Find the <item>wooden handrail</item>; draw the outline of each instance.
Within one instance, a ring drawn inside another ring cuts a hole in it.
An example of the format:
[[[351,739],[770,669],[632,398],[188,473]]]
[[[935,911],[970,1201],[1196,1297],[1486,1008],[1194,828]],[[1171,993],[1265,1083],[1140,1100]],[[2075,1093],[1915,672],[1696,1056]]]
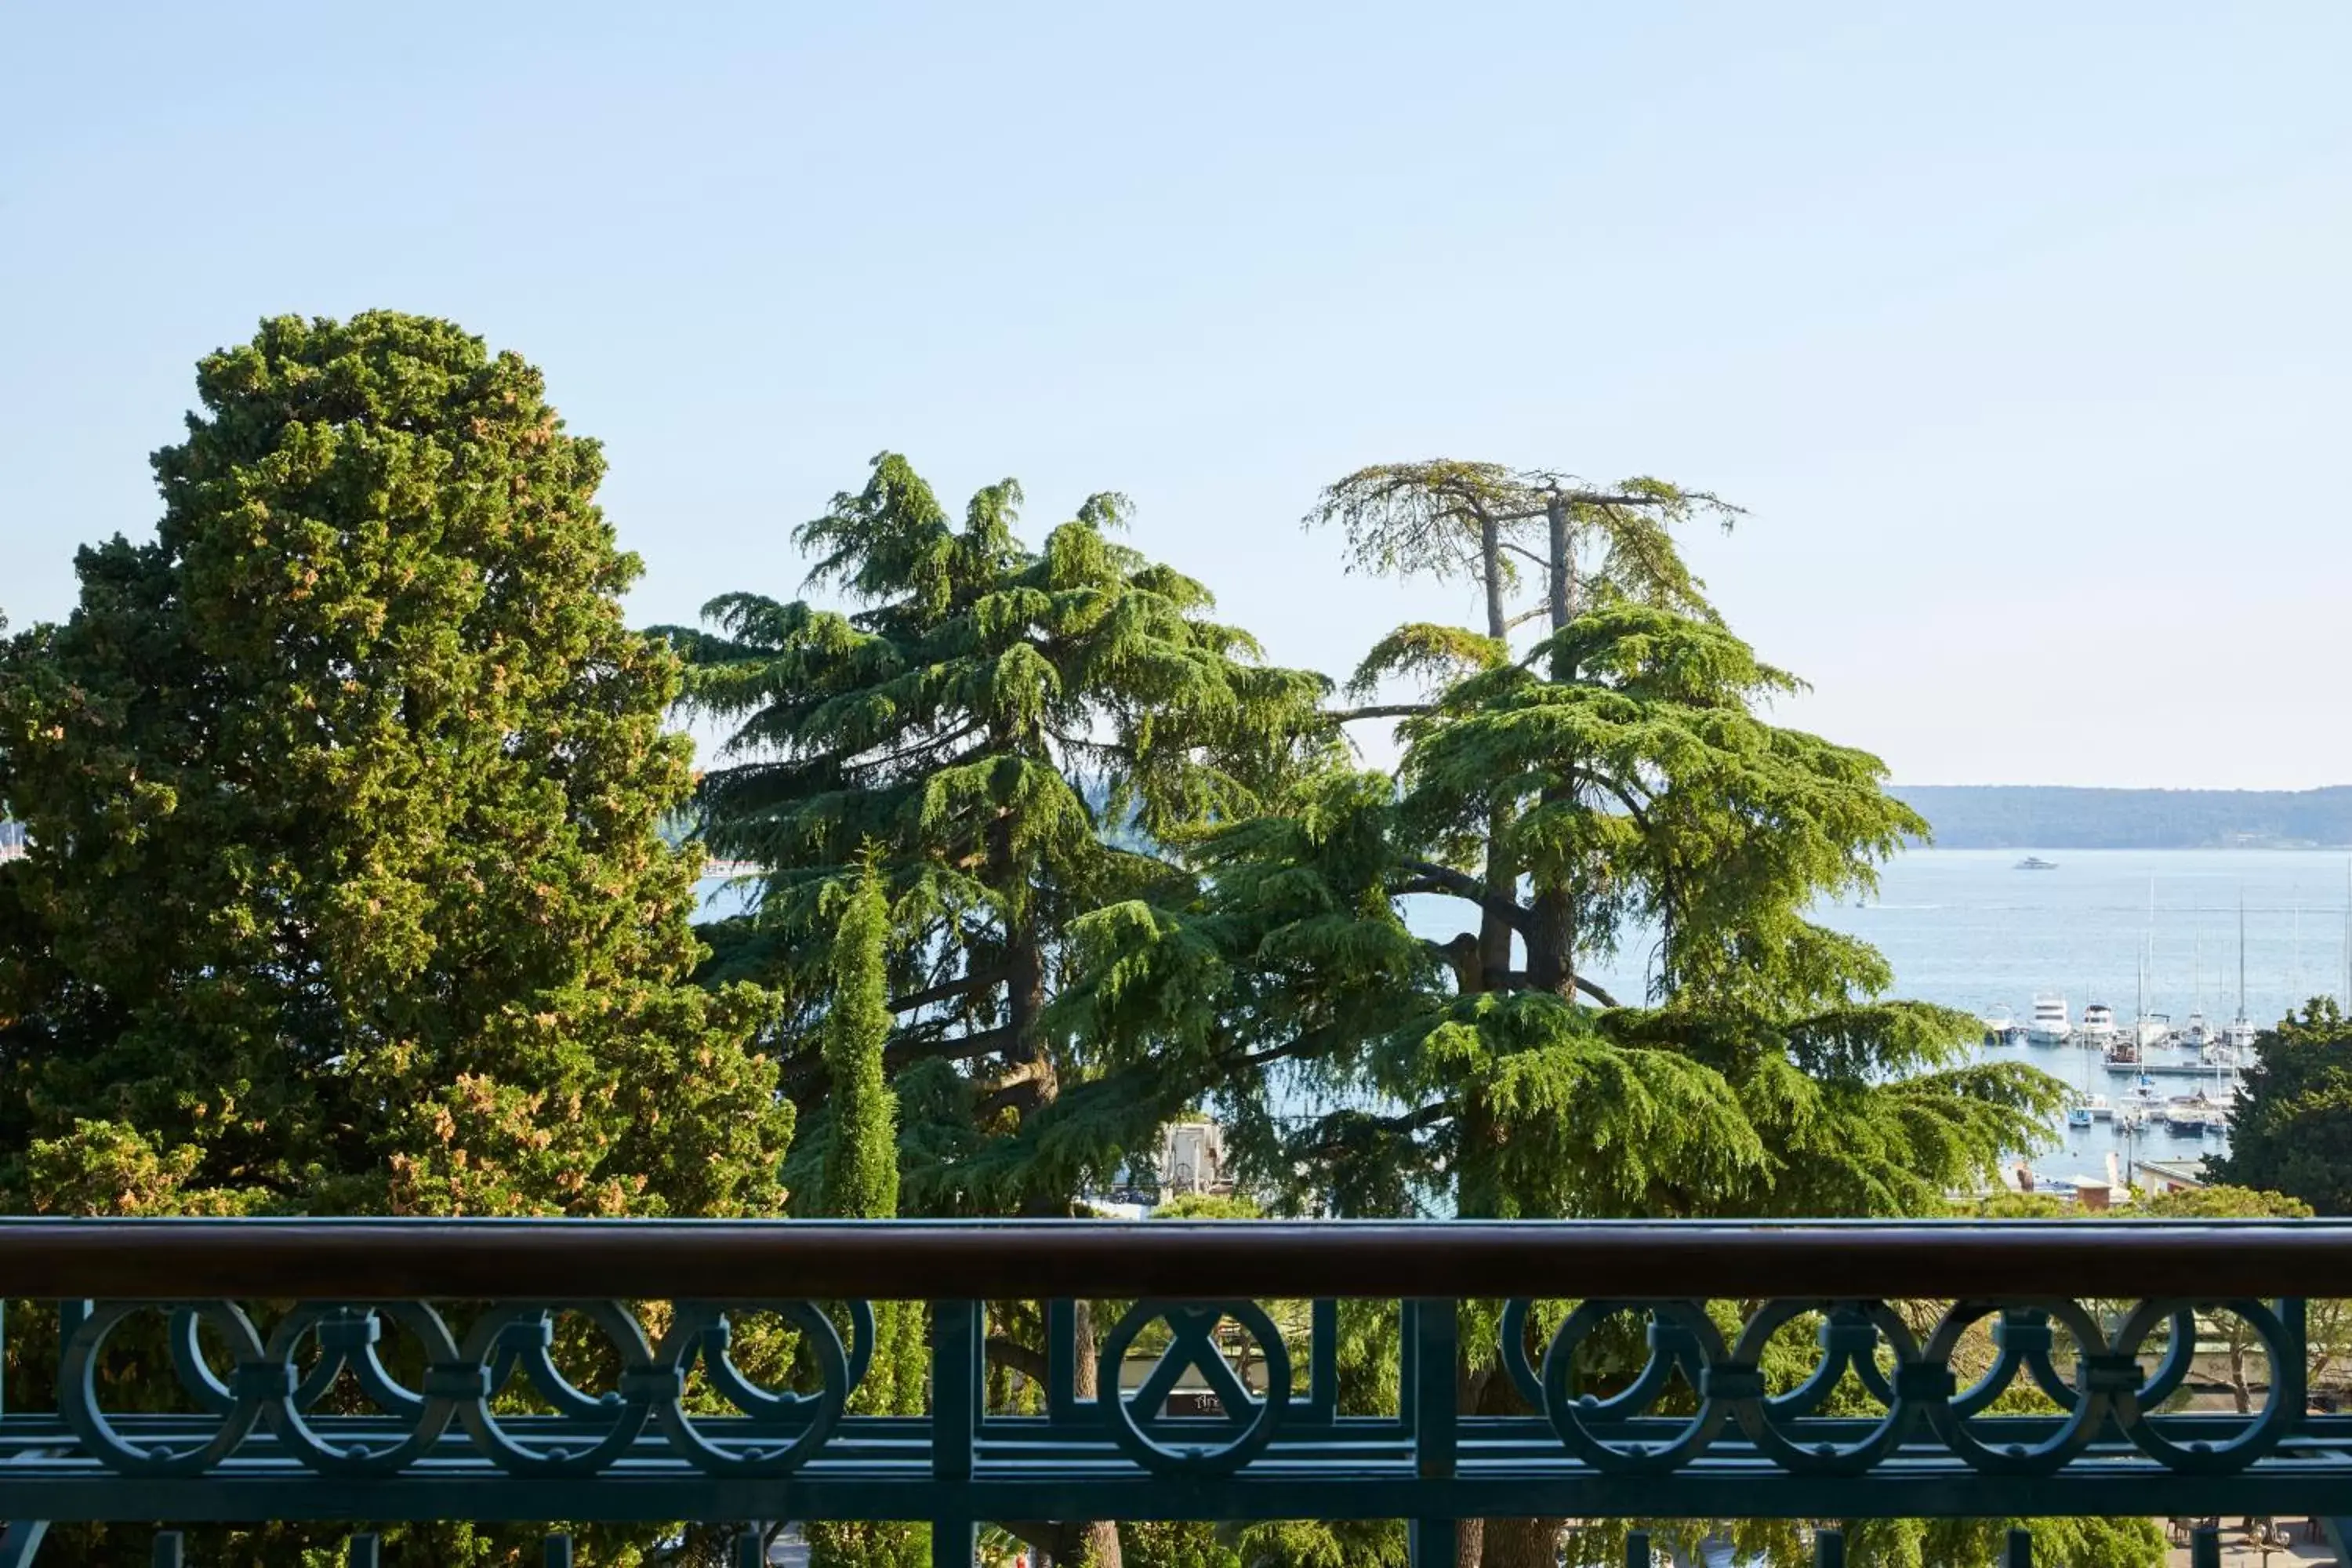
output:
[[[1309,1298],[1314,1297],[1769,1298],[2352,1297],[2352,1221],[1681,1222],[691,1221],[428,1219],[34,1219],[0,1220],[0,1298],[414,1300],[763,1299]]]

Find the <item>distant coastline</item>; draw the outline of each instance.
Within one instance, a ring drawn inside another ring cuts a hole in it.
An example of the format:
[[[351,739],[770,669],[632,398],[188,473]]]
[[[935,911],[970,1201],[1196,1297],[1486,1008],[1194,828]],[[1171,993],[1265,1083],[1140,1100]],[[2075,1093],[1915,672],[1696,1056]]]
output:
[[[2051,849],[2328,848],[2352,847],[2352,784],[2293,791],[2165,790],[2024,785],[1894,785],[1889,790],[1927,819],[1938,848]]]

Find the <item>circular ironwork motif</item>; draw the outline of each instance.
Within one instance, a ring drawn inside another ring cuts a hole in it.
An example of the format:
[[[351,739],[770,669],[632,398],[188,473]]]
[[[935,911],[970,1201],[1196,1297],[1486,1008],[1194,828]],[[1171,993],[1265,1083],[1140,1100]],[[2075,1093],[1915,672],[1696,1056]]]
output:
[[[1658,1475],[1679,1468],[1711,1444],[1739,1401],[1760,1394],[1760,1378],[1728,1365],[1721,1336],[1698,1302],[1587,1300],[1569,1315],[1553,1336],[1544,1356],[1540,1394],[1543,1412],[1564,1445],[1596,1468],[1612,1474]],[[1609,1318],[1628,1312],[1648,1314],[1649,1358],[1631,1386],[1608,1399],[1570,1395],[1577,1347]],[[1639,1418],[1654,1405],[1679,1368],[1700,1394],[1698,1411],[1667,1441],[1610,1440],[1593,1428]]]
[[[143,1310],[157,1310],[152,1302],[97,1303],[68,1336],[61,1351],[59,1374],[63,1418],[97,1458],[120,1474],[146,1478],[199,1476],[235,1450],[251,1431],[268,1401],[291,1394],[297,1384],[290,1366],[265,1358],[262,1343],[249,1318],[236,1304],[226,1302],[168,1304],[161,1309],[173,1315],[176,1362],[182,1333],[199,1376],[192,1374],[184,1360],[180,1368],[192,1394],[220,1423],[212,1432],[140,1445],[126,1438],[100,1406],[96,1384],[99,1360],[107,1338],[128,1319]],[[232,1381],[225,1383],[210,1373],[194,1342],[196,1323],[211,1325],[226,1340],[234,1363]]]
[[[270,1361],[292,1368],[303,1341],[315,1338],[321,1351],[318,1364],[289,1393],[270,1399],[263,1412],[274,1434],[306,1465],[322,1474],[376,1477],[394,1474],[428,1451],[446,1429],[456,1408],[448,1398],[436,1399],[400,1385],[383,1366],[378,1350],[383,1321],[387,1319],[417,1340],[428,1367],[445,1367],[457,1360],[457,1347],[444,1320],[431,1306],[415,1302],[298,1306],[274,1327],[263,1354]],[[348,1436],[349,1419],[339,1420],[330,1437],[305,1417],[345,1370],[389,1419]]]
[[[656,1415],[674,1447],[697,1467],[714,1475],[776,1478],[798,1468],[829,1438],[845,1413],[850,1394],[871,1358],[874,1321],[870,1306],[861,1300],[851,1307],[853,1328],[862,1354],[846,1354],[832,1320],[806,1300],[721,1307],[707,1303],[681,1303],[656,1357],[659,1367],[675,1377],[679,1391],[698,1355],[712,1386],[743,1415],[736,1424],[750,1428],[746,1438],[723,1438],[701,1429],[675,1394],[656,1405]],[[731,1360],[731,1319],[751,1311],[773,1312],[800,1330],[815,1361],[822,1385],[820,1391],[807,1394],[762,1388],[744,1374]]]
[[[1273,1438],[1290,1398],[1291,1368],[1286,1348],[1276,1325],[1257,1305],[1250,1301],[1184,1302],[1146,1300],[1130,1309],[1106,1337],[1097,1358],[1100,1380],[1097,1400],[1114,1438],[1129,1456],[1156,1473],[1208,1476],[1230,1475],[1254,1459]],[[1206,1442],[1181,1441],[1158,1413],[1187,1369],[1196,1371],[1218,1398],[1222,1419],[1184,1422],[1185,1430],[1212,1426],[1219,1436]],[[1266,1393],[1262,1398],[1251,1394],[1216,1346],[1215,1329],[1229,1319],[1256,1341],[1265,1363]],[[1119,1369],[1140,1331],[1155,1321],[1166,1321],[1171,1331],[1171,1342],[1132,1394],[1120,1388]]]

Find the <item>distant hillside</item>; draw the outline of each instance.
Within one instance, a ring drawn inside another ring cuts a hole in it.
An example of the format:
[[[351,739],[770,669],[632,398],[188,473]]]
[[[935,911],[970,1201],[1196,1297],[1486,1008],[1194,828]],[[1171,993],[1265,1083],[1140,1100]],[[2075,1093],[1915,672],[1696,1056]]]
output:
[[[2300,791],[2158,790],[2019,786],[1897,785],[1889,791],[1929,820],[1937,847],[1948,848],[2131,848],[2352,847],[2352,785]]]

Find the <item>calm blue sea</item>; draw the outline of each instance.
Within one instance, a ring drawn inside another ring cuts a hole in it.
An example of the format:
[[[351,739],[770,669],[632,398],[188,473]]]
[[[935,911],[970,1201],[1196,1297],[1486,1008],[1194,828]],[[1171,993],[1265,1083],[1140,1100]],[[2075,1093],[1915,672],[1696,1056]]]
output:
[[[2137,1009],[2140,969],[2146,953],[2147,1009],[2180,1019],[2199,1008],[2218,1021],[2238,1011],[2239,905],[2244,902],[2246,1013],[2264,1024],[2315,994],[2345,994],[2347,855],[2340,851],[2042,851],[1919,850],[1900,855],[1885,868],[1876,899],[1817,910],[1823,922],[1873,942],[1893,965],[1898,994],[1977,1012],[2004,1005],[2024,1019],[2036,992],[2063,993],[2078,1020],[2086,1002],[2105,1002],[2126,1018]],[[1629,953],[1611,967],[1610,978],[1641,992],[1640,953]],[[2054,871],[2016,870],[2030,852],[2056,864]]]

